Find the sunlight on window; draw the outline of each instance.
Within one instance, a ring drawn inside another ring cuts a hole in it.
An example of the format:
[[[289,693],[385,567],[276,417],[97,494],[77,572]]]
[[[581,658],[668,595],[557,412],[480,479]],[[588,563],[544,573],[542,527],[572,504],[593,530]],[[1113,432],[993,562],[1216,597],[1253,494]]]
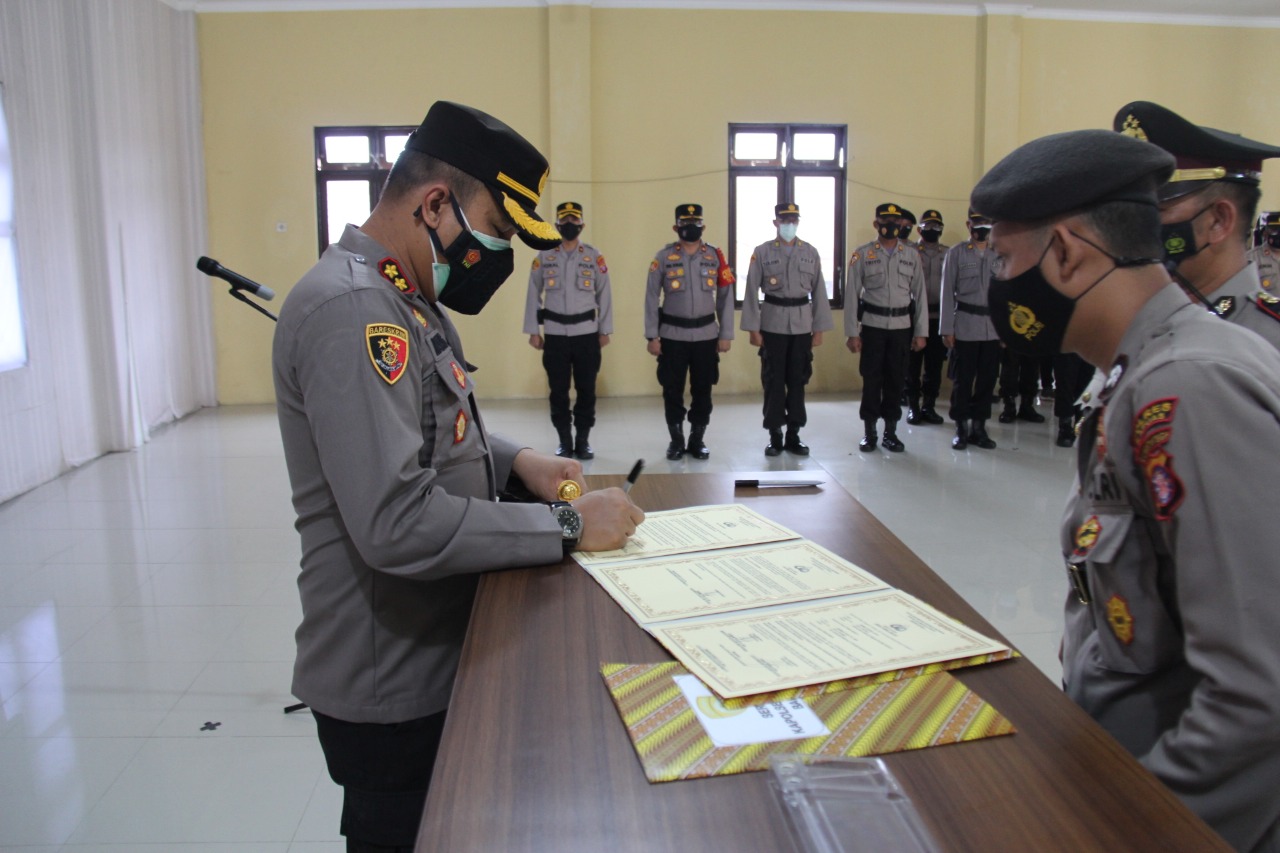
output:
[[[744,294],[750,256],[755,247],[777,236],[772,223],[778,192],[778,179],[774,176],[740,176],[735,179],[736,185],[736,228],[735,257],[732,265],[737,277],[737,299],[741,300]]]
[[[819,253],[823,275],[826,282],[828,297],[832,297],[835,265],[841,261],[835,257],[834,244],[837,181],[833,176],[797,176],[794,180],[796,203],[802,212],[798,236],[815,247]]]
[[[370,200],[370,182],[361,180],[331,181],[327,183],[326,190],[328,199],[327,210],[327,219],[329,242],[336,243],[340,238],[347,224],[360,225],[366,221],[371,211]]]
[[[27,355],[18,283],[13,214],[13,170],[6,115],[4,109],[4,91],[0,86],[0,372],[24,366],[27,362]]]
[[[362,164],[370,161],[370,153],[369,138],[365,136],[331,136],[325,139],[325,160],[330,163],[341,163]]]

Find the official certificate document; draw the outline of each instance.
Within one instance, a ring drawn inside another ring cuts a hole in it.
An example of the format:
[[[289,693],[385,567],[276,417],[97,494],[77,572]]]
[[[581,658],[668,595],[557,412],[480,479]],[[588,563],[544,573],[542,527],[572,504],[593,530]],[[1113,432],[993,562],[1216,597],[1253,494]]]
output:
[[[651,633],[681,662],[721,697],[732,698],[1008,650],[1005,645],[973,631],[905,592],[889,588],[874,592],[765,611],[738,612],[673,624],[647,626]]]
[[[573,555],[577,562],[585,567],[649,558],[714,550],[801,538],[794,532],[739,504],[701,506],[649,513],[622,549],[599,552],[577,552]]]

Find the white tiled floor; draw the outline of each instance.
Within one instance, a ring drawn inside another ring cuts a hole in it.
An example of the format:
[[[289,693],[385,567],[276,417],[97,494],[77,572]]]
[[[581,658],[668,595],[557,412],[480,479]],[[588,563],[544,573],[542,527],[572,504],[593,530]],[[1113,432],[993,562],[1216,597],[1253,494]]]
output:
[[[139,452],[107,456],[0,506],[0,852],[315,853],[344,850],[336,829],[342,795],[327,777],[309,714],[285,716],[298,611],[295,583],[298,544],[273,408],[235,407],[206,410],[161,431]],[[1074,452],[1053,446],[1051,425],[988,425],[998,449],[951,451],[949,426],[902,427],[905,454],[859,453],[856,402],[830,397],[810,401],[809,459],[764,457],[758,398],[720,396],[708,432],[711,460],[667,462],[661,402],[655,397],[601,400],[588,473],[625,473],[638,456],[655,472],[825,468],[1054,680],[1064,584],[1056,548],[1056,526]],[[488,427],[550,450],[555,438],[542,400],[485,403]]]

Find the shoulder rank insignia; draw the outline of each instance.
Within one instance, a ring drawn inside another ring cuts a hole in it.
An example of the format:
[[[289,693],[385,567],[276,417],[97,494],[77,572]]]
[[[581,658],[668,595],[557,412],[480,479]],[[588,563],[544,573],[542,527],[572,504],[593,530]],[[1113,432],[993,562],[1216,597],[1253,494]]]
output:
[[[605,259],[602,255],[597,254],[596,259],[596,265],[601,275],[608,274],[608,268]]]
[[[460,443],[464,440],[468,424],[468,421],[464,410],[459,410],[454,422],[454,436],[453,443],[456,444]]]
[[[451,367],[453,375],[455,379],[464,391],[467,387],[467,378],[465,373],[461,367],[455,362],[451,362]]]
[[[406,366],[409,353],[409,339],[407,330],[397,325],[381,323],[367,324],[366,331],[367,351],[379,376],[390,385],[394,385],[403,374]]]
[[[402,274],[399,262],[391,257],[386,257],[379,262],[379,273],[402,293],[411,294],[415,292],[415,286]]]
[[[1233,296],[1224,296],[1213,303],[1213,312],[1224,319],[1229,318],[1236,308],[1236,298]]]
[[[1280,299],[1268,293],[1259,293],[1257,297],[1256,305],[1262,311],[1277,320],[1280,320]]]
[[[1116,593],[1106,602],[1107,620],[1115,636],[1121,643],[1128,645],[1132,643],[1134,636],[1134,620],[1126,599]]]

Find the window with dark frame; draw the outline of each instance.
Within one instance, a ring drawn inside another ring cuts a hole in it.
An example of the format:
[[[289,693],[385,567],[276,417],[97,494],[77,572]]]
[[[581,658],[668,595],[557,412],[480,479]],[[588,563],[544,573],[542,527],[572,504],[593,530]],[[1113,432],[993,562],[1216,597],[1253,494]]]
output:
[[[738,279],[736,302],[741,305],[751,253],[755,247],[777,236],[772,223],[775,204],[790,201],[797,203],[802,214],[798,236],[818,249],[832,307],[842,308],[846,227],[847,125],[756,123],[730,123],[729,128],[729,227],[728,254]]]
[[[377,202],[390,169],[416,125],[404,126],[371,126],[319,127],[315,129],[317,221],[319,254],[339,239],[346,224],[359,224],[365,221]]]

